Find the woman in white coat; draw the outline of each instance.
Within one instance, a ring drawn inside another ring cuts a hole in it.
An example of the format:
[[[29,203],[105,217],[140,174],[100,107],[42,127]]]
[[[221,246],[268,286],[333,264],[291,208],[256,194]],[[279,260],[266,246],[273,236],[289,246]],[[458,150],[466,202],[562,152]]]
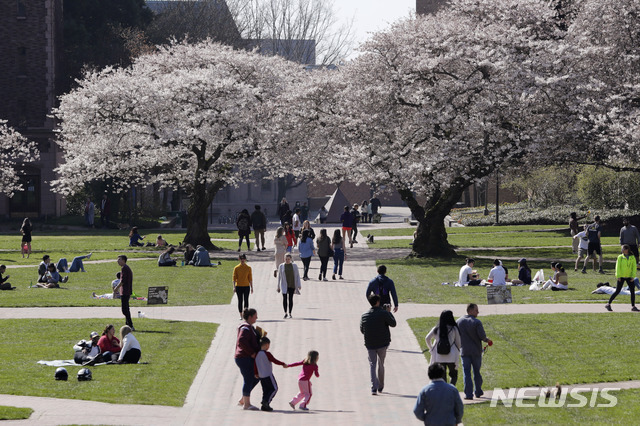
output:
[[[425,338],[428,349],[431,355],[430,364],[439,363],[449,370],[450,382],[454,387],[457,382],[461,343],[461,339],[457,324],[454,318],[452,311],[448,310],[442,311],[438,325],[433,328]],[[445,348],[441,346],[440,351],[438,348],[440,340],[448,339],[450,348],[448,353],[443,353]]]
[[[294,294],[300,294],[301,284],[300,277],[297,265],[293,263],[291,253],[285,253],[284,263],[280,264],[278,268],[277,281],[277,292],[282,292],[283,299],[284,317],[286,319],[288,313],[288,318],[292,318],[291,314],[293,305],[293,298]]]

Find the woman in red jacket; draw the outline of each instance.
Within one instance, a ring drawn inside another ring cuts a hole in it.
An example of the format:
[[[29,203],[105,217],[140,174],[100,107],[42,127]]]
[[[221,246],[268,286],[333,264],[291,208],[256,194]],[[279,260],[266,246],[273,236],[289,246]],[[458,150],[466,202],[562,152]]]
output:
[[[116,360],[121,350],[121,344],[119,340],[115,335],[115,328],[112,324],[108,324],[105,328],[97,344],[100,349],[103,359],[106,362]]]

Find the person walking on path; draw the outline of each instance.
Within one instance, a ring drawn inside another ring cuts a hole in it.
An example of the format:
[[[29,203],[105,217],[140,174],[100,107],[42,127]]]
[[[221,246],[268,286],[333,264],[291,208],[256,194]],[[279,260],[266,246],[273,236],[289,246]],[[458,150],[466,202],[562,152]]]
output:
[[[246,239],[247,251],[250,251],[250,238],[252,222],[247,209],[243,209],[239,215],[236,221],[237,229],[238,229],[239,243],[238,251],[240,253],[243,239]]]
[[[311,259],[315,254],[315,249],[313,239],[309,234],[310,234],[309,230],[304,230],[302,233],[302,237],[299,243],[299,253],[301,260],[303,264],[303,280],[309,280],[308,274],[310,266]]]
[[[300,208],[296,208],[294,214],[292,218],[292,229],[295,235],[296,242],[298,240],[299,240],[302,227],[302,221],[300,217],[300,212],[301,212]]]
[[[430,353],[430,365],[441,364],[443,368],[449,370],[450,383],[455,386],[457,382],[460,351],[461,345],[461,339],[457,324],[451,310],[445,310],[441,313],[438,325],[432,328],[425,338],[426,344]]]
[[[321,263],[319,276],[319,280],[327,281],[326,275],[327,273],[328,262],[331,254],[331,241],[328,236],[325,228],[320,231],[320,235],[316,241],[317,245],[317,250],[319,259]]]
[[[275,258],[275,262],[274,277],[277,277],[278,268],[280,264],[284,263],[284,259],[288,244],[286,236],[284,234],[285,231],[283,227],[277,227],[276,234],[274,240],[274,244],[275,250],[274,254]]]
[[[129,303],[132,292],[132,284],[133,276],[131,268],[127,264],[127,255],[118,255],[117,262],[121,269],[121,281],[114,289],[114,293],[122,289],[120,299],[122,312],[125,317],[126,323],[134,332],[135,330],[132,321],[130,311]]]
[[[354,204],[352,210],[351,209],[352,221],[352,231],[351,236],[352,244],[356,244],[358,243],[357,238],[358,230],[357,226],[360,221],[361,217],[358,204]]]
[[[265,234],[267,226],[267,221],[266,216],[261,210],[261,205],[255,205],[255,209],[251,216],[251,221],[254,231],[256,252],[262,250],[262,251],[266,250],[265,245]],[[262,249],[259,247],[262,246]]]
[[[377,195],[373,194],[375,195],[369,200],[369,204],[371,209],[372,217],[378,214],[379,210],[382,206],[381,202],[378,198]]]
[[[479,398],[485,393],[482,390],[482,376],[480,372],[482,361],[482,341],[487,342],[490,347],[494,343],[487,337],[481,321],[477,319],[479,312],[478,306],[471,302],[467,307],[467,315],[458,319],[457,323],[461,339],[461,354],[463,369],[463,375],[465,399],[472,400],[474,395],[474,382],[475,384],[475,396]],[[473,381],[470,373],[473,368]]]
[[[375,294],[373,294],[367,297],[372,309],[362,315],[360,323],[360,330],[364,337],[364,343],[368,353],[368,359],[370,368],[371,388],[372,395],[377,395],[378,392],[382,392],[385,384],[385,371],[384,364],[387,350],[391,340],[389,327],[396,327],[396,321],[388,305],[381,306],[381,297]]]
[[[284,232],[287,242],[287,246],[286,251],[290,253],[294,250],[293,249],[297,244],[297,239],[294,232],[291,228],[291,226],[288,222],[284,222]]]
[[[277,211],[278,216],[280,219],[281,225],[284,226],[284,223],[287,222],[287,213],[290,212],[290,207],[286,199],[286,198],[283,197],[280,204],[279,205]]]
[[[308,411],[308,405],[312,396],[312,385],[310,380],[314,374],[319,378],[319,373],[317,364],[319,357],[319,352],[313,350],[308,353],[306,358],[302,361],[290,364],[286,367],[293,367],[302,365],[302,370],[298,379],[299,392],[289,403],[292,409],[295,409],[296,404],[301,401],[299,408],[301,410]]]
[[[336,281],[336,272],[339,276],[339,279],[343,279],[342,275],[343,273],[343,266],[347,256],[345,246],[345,242],[344,238],[340,234],[340,230],[336,229],[334,233],[331,245],[331,249],[334,253],[334,263],[332,279]]]
[[[342,237],[345,242],[347,237],[348,237],[351,249],[353,246],[352,234],[353,222],[353,216],[350,211],[350,206],[344,206],[344,211],[341,216],[340,220],[342,224]]]
[[[21,248],[22,258],[24,258],[26,253],[28,259],[31,253],[31,249],[32,235],[33,227],[28,217],[24,219],[24,220],[20,229],[22,235]]]
[[[589,256],[593,256],[598,255],[599,265],[599,273],[603,274],[604,272],[602,268],[603,258],[602,254],[601,241],[601,231],[602,227],[600,223],[600,216],[595,216],[595,222],[589,225],[587,229],[587,234],[589,242],[588,245],[588,253],[587,257],[584,262],[582,273],[586,273],[586,268]]]
[[[240,319],[243,319],[242,314],[245,309],[249,308],[249,296],[253,291],[252,268],[246,264],[247,258],[245,254],[241,254],[239,257],[240,264],[235,267],[233,271],[233,290],[237,297],[238,309],[240,315]]]
[[[258,341],[258,335],[254,325],[258,318],[257,310],[250,308],[243,311],[242,315],[244,322],[238,328],[235,353],[234,356],[235,362],[239,369],[243,378],[242,399],[238,402],[246,410],[258,410],[258,408],[250,404],[250,394],[259,381],[255,376],[254,371],[254,361],[260,348]]]
[[[429,366],[428,371],[428,376],[431,381],[431,383],[423,388],[418,395],[414,409],[414,413],[417,419],[423,421],[425,425],[454,425],[462,423],[464,408],[460,395],[455,386],[446,383],[445,379],[446,375],[444,367],[437,363]]]
[[[399,305],[394,282],[386,276],[387,269],[385,265],[380,265],[377,269],[378,275],[370,281],[367,288],[365,297],[368,299],[371,293],[373,293],[381,297],[381,305],[391,304],[391,300],[393,299],[394,308],[393,313],[397,312]]]
[[[285,262],[279,266],[277,280],[278,281],[277,288],[278,293],[282,292],[283,300],[284,318],[292,318],[291,314],[293,306],[293,298],[294,294],[300,294],[301,284],[298,266],[292,262],[292,255],[289,253],[285,253]]]
[[[639,311],[635,304],[635,292],[634,279],[636,275],[636,265],[637,265],[635,256],[631,253],[628,245],[624,245],[622,249],[623,253],[618,256],[616,264],[616,270],[615,272],[617,280],[617,284],[615,292],[611,296],[605,307],[608,311],[612,311],[611,304],[620,292],[625,282],[628,284],[631,298],[631,311],[635,312]]]
[[[278,390],[278,386],[273,374],[272,363],[288,368],[287,364],[278,360],[269,352],[270,344],[270,339],[263,337],[260,341],[261,349],[256,356],[255,360],[254,371],[255,375],[259,378],[262,387],[263,393],[260,410],[270,412],[274,410],[270,405]]]
[[[576,212],[571,212],[570,215],[569,226],[572,239],[572,254],[578,254],[578,240],[572,238],[579,233],[579,225],[578,221],[586,216],[578,218]]]
[[[636,261],[640,261],[640,257],[638,249],[638,246],[640,242],[640,233],[635,226],[630,224],[629,218],[623,218],[623,226],[620,231],[620,246],[628,245],[631,253],[636,259]]]

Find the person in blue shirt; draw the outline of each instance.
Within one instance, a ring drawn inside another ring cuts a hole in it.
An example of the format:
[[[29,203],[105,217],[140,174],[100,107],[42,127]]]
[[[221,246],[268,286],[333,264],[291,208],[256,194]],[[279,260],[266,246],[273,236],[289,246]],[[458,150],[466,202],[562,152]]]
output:
[[[386,276],[387,269],[385,265],[380,265],[377,269],[378,275],[368,283],[365,296],[368,300],[369,295],[372,293],[379,295],[381,299],[381,307],[387,304],[391,305],[391,299],[393,299],[394,306],[393,313],[397,312],[398,308],[398,299],[394,282]]]
[[[310,231],[306,228],[302,233],[302,237],[298,245],[300,257],[304,266],[303,280],[309,280],[308,274],[310,266],[311,259],[314,254],[315,256],[315,249],[313,240],[310,236]]]
[[[413,410],[416,418],[423,421],[425,425],[455,425],[461,423],[464,411],[463,404],[458,391],[455,386],[449,384],[444,380],[445,370],[440,363],[436,363],[429,366],[428,371],[428,376],[431,381],[431,383],[424,387],[419,393]]]

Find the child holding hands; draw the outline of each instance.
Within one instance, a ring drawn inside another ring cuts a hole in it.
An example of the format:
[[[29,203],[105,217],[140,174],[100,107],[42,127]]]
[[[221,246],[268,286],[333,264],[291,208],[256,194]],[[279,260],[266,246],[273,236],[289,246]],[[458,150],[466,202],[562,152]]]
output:
[[[302,361],[287,365],[291,367],[302,365],[303,367],[298,379],[298,383],[300,391],[289,403],[290,407],[295,410],[295,407],[298,402],[302,401],[299,407],[301,410],[308,411],[308,404],[312,395],[312,386],[310,380],[314,373],[318,378],[319,376],[317,362],[319,358],[319,352],[313,350],[308,353],[306,358]]]
[[[254,366],[255,376],[260,379],[263,392],[262,403],[261,410],[269,412],[274,410],[270,405],[278,390],[278,386],[272,371],[272,363],[288,368],[288,367],[285,363],[278,360],[268,351],[270,346],[270,341],[267,337],[263,337],[260,342],[261,344],[261,350],[257,353]]]

